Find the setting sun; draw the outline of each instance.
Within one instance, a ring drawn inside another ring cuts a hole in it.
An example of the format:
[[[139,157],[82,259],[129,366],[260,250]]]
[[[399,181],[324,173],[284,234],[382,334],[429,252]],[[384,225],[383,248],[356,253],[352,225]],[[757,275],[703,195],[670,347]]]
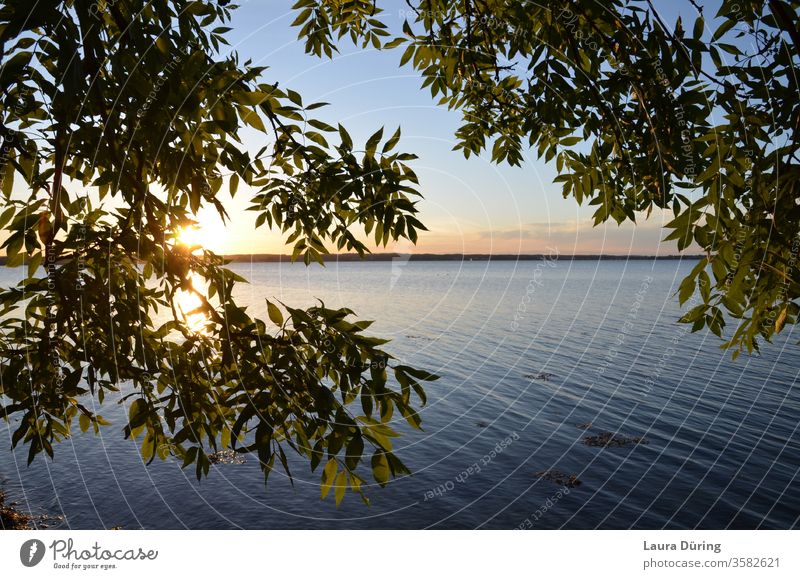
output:
[[[178,242],[183,245],[190,247],[200,246],[204,246],[201,229],[196,226],[191,226],[189,227],[183,227],[178,230],[176,237]]]
[[[201,211],[198,215],[195,224],[189,226],[181,227],[176,234],[176,238],[177,242],[188,247],[197,249],[202,248],[218,253],[224,253],[227,249],[228,230],[225,224],[217,213],[213,212],[205,212]]]

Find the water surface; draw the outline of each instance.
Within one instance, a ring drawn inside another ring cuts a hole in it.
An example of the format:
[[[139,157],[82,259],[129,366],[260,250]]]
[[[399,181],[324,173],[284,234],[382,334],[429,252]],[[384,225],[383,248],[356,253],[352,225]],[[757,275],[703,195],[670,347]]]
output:
[[[55,461],[40,459],[26,468],[26,449],[9,452],[11,430],[3,423],[0,434],[6,441],[0,455],[0,485],[23,506],[36,513],[64,514],[64,528],[512,528],[796,528],[800,511],[798,422],[800,358],[792,328],[759,355],[732,361],[709,333],[691,334],[675,321],[681,314],[674,291],[693,264],[679,261],[395,262],[329,264],[326,268],[281,264],[236,264],[233,268],[253,282],[241,288],[239,298],[266,316],[264,298],[277,298],[292,306],[311,305],[320,297],[328,307],[349,306],[362,318],[378,320],[369,332],[394,340],[386,348],[400,359],[440,374],[442,379],[428,386],[429,405],[422,411],[423,432],[396,425],[407,435],[397,440],[396,450],[414,473],[383,488],[369,486],[370,508],[349,494],[338,510],[332,500],[319,501],[319,476],[298,462],[293,487],[281,472],[272,473],[266,490],[255,457],[240,465],[219,465],[200,483],[173,460],[144,466],[132,441],[123,439],[124,409],[109,396],[102,414],[115,422],[98,436],[79,434],[57,447]],[[605,448],[583,445],[582,438],[605,431],[645,437],[648,444]],[[555,483],[537,478],[535,473],[554,469],[578,476],[582,484],[566,492]],[[13,283],[15,271],[2,271],[0,285]]]

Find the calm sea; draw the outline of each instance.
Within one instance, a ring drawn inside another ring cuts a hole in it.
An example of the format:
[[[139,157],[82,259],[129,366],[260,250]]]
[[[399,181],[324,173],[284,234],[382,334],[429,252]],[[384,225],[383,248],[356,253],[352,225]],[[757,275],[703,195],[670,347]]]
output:
[[[242,464],[217,464],[202,483],[172,460],[144,466],[133,442],[123,439],[124,409],[108,398],[103,414],[115,423],[99,436],[78,434],[57,447],[55,461],[40,459],[27,468],[25,448],[10,452],[10,428],[1,425],[0,486],[27,511],[64,517],[64,528],[514,528],[794,528],[800,518],[800,404],[798,338],[791,330],[760,354],[731,362],[715,335],[690,333],[675,321],[680,315],[675,290],[692,263],[672,261],[407,262],[399,258],[393,262],[330,264],[325,268],[283,264],[238,264],[233,268],[251,280],[238,296],[266,317],[264,297],[277,298],[293,306],[310,305],[319,297],[330,307],[348,305],[362,318],[378,320],[370,332],[394,340],[387,348],[399,358],[443,376],[429,387],[422,432],[405,432],[395,448],[414,473],[383,488],[369,486],[370,508],[349,494],[340,507],[319,499],[319,475],[296,463],[294,487],[280,472],[274,472],[266,489],[255,457]],[[608,447],[584,445],[583,438],[605,432],[644,438],[647,443]],[[548,470],[575,476],[582,484],[569,489],[535,475]],[[0,286],[13,282],[14,271],[0,273]]]

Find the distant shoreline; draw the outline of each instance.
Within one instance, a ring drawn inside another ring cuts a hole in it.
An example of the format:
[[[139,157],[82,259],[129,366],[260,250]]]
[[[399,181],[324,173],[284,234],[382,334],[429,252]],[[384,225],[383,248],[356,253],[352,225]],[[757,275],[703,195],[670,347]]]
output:
[[[678,260],[682,259],[693,260],[704,257],[704,255],[664,255],[660,256],[650,255],[582,255],[520,254],[444,254],[422,253],[415,254],[381,253],[369,254],[363,257],[356,254],[333,254],[324,256],[325,262],[375,262],[392,261],[396,259],[402,259],[410,261],[536,261],[544,259],[553,259],[569,261],[619,261]],[[291,256],[280,254],[233,254],[224,257],[234,263],[249,262],[291,262]]]
[[[544,259],[554,259],[568,261],[634,261],[687,260],[694,260],[705,257],[701,254],[685,255],[627,255],[605,254],[568,254],[555,256],[548,254],[444,254],[423,253],[415,254],[381,253],[368,254],[362,257],[357,254],[331,254],[323,257],[327,263],[342,262],[383,262],[401,259],[408,261],[536,261]],[[291,256],[283,254],[234,254],[222,256],[234,263],[291,263]],[[6,262],[6,256],[0,256],[0,266],[4,266]]]

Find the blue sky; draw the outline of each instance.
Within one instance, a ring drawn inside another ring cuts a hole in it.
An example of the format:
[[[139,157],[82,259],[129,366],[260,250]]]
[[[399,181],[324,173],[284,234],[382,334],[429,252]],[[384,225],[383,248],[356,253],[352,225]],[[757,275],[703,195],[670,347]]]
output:
[[[392,131],[399,125],[403,131],[400,148],[418,154],[419,160],[414,163],[425,199],[420,205],[422,221],[431,229],[422,235],[416,248],[405,243],[393,249],[418,252],[537,253],[556,246],[561,254],[577,253],[652,254],[676,253],[673,243],[659,241],[666,235],[660,228],[670,216],[654,213],[650,220],[618,227],[614,222],[591,227],[592,208],[578,206],[574,199],[562,199],[559,186],[552,184],[556,168],[527,153],[525,165],[519,168],[490,164],[488,155],[466,161],[461,153],[453,151],[455,129],[459,126],[460,113],[437,106],[427,90],[420,90],[420,76],[410,68],[399,68],[400,51],[363,50],[343,41],[340,54],[329,60],[306,55],[291,23],[296,15],[291,9],[292,2],[283,0],[250,0],[235,10],[229,38],[234,49],[257,65],[268,66],[264,79],[299,91],[307,102],[324,101],[332,104],[316,112],[324,121],[344,124],[357,140],[363,141],[381,125]],[[219,236],[215,249],[229,253],[285,252],[279,233],[252,229],[253,214],[233,210],[234,219],[225,236]],[[403,0],[378,3],[385,8],[384,20],[392,27],[400,27],[408,9]],[[676,2],[655,3],[668,21],[673,21],[677,13]],[[237,208],[247,206],[246,196],[240,193],[234,203]],[[688,23],[694,21],[694,12],[683,5]],[[264,143],[251,142],[255,149]]]

